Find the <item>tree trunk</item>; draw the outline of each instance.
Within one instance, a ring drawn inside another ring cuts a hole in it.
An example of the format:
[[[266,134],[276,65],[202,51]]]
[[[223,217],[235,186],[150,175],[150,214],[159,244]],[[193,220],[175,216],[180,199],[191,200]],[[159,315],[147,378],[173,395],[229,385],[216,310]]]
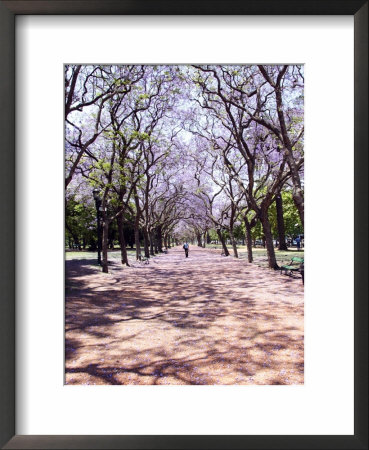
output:
[[[146,227],[143,228],[144,244],[144,251],[145,257],[149,258],[150,256],[150,251],[149,246],[150,242],[149,239],[149,235]]]
[[[80,249],[80,243],[78,235],[75,235],[74,233],[73,237],[74,243],[74,247],[78,249],[79,251]]]
[[[102,230],[103,228],[102,239],[102,272],[107,273],[108,273],[108,235],[109,225],[107,220],[104,220]]]
[[[159,246],[158,241],[159,243],[158,232],[158,228],[155,228],[154,235],[154,252],[156,255],[159,251]]]
[[[233,230],[230,229],[230,233],[229,231],[231,243],[233,248],[234,256],[236,258],[240,257],[238,255],[238,254],[236,242],[234,237]]]
[[[139,235],[139,222],[137,217],[134,224],[134,235],[135,239],[136,255],[136,260],[141,260],[141,249]]]
[[[158,250],[159,252],[163,252],[163,242],[162,231],[162,227],[160,226],[157,227],[158,239]]]
[[[118,233],[119,242],[121,251],[121,263],[126,265],[129,266],[128,257],[126,248],[126,244],[124,234],[123,226],[124,222],[122,217],[120,214],[117,219]]]
[[[151,229],[149,233],[150,241],[150,254],[151,256],[155,256],[154,247],[154,242],[155,242],[154,238],[154,234],[152,230]]]
[[[110,228],[109,233],[108,245],[110,249],[114,249],[115,232],[115,230]]]
[[[275,89],[277,107],[277,111],[281,128],[282,135],[285,146],[285,150],[287,158],[287,163],[290,169],[291,173],[291,179],[293,186],[293,199],[298,210],[301,222],[304,228],[304,198],[301,186],[301,180],[293,153],[293,148],[287,131],[284,114],[282,94],[280,86],[276,86]]]
[[[248,258],[248,262],[251,263],[253,262],[252,243],[251,228],[252,228],[247,218],[245,216],[244,220],[245,226],[245,235],[247,248]]]
[[[304,197],[301,186],[301,181],[298,169],[293,152],[293,147],[289,137],[285,120],[285,116],[283,104],[282,92],[280,83],[281,79],[280,82],[273,86],[275,91],[277,110],[282,136],[284,144],[287,163],[290,169],[291,175],[291,179],[293,186],[293,199],[298,211],[303,228],[304,226]],[[269,82],[267,73],[263,67],[264,66],[259,66],[260,71],[262,72],[265,79]]]
[[[297,186],[295,187],[294,185],[293,192],[293,199],[296,207],[299,213],[300,218],[302,225],[303,229],[304,227],[304,198],[301,187]]]
[[[226,245],[225,241],[222,234],[219,230],[217,230],[217,234],[220,241],[222,245],[224,254],[226,255],[224,256],[229,256],[229,252]]]
[[[285,230],[283,214],[283,207],[282,198],[281,194],[278,194],[275,199],[277,216],[277,223],[279,240],[279,250],[287,250],[287,247],[285,237]]]
[[[274,249],[270,223],[269,221],[267,209],[262,211],[261,210],[260,219],[263,229],[267,251],[268,259],[268,264],[269,268],[277,270],[280,268],[277,263]]]

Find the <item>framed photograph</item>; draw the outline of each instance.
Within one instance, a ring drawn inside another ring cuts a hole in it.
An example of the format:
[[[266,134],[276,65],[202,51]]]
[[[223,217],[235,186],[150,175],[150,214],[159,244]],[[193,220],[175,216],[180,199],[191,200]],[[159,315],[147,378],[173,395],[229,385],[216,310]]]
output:
[[[1,62],[1,195],[6,207],[1,220],[1,327],[0,444],[10,448],[367,448],[367,269],[368,139],[367,68],[368,6],[365,1],[319,2],[200,3],[175,4],[116,1],[47,1],[0,1]]]

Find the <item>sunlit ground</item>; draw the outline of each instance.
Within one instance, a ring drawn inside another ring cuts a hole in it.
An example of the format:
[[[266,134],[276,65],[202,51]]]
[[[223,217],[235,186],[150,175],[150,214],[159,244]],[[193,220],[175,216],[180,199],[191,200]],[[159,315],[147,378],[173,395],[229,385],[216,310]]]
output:
[[[69,260],[73,253],[67,255],[66,270],[66,384],[300,384],[304,382],[303,286],[300,277],[292,278],[248,262],[243,259],[225,258],[210,245],[208,250],[190,246],[190,257],[185,259],[183,250],[177,247],[151,261],[149,265],[135,263],[135,267],[122,269],[119,252],[110,253],[110,274],[102,274],[96,264],[96,254],[78,253],[85,258]],[[256,249],[255,254],[266,258],[265,249]],[[288,252],[287,262],[296,253]]]

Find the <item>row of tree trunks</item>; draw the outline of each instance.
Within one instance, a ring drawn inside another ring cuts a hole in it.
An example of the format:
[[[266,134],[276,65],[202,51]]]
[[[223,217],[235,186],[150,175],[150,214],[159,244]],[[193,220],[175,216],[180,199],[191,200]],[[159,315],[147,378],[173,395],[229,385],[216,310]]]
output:
[[[146,257],[154,256],[155,254],[163,251],[163,243],[166,248],[170,248],[171,237],[162,234],[162,227],[158,226],[154,231],[149,232],[145,226],[142,230],[144,239],[144,253]],[[269,267],[279,269],[276,259],[270,223],[267,211],[263,210],[260,214],[260,219],[263,229],[268,256]],[[287,250],[285,239],[283,213],[283,206],[281,197],[279,194],[276,198],[277,217],[279,237],[279,250]],[[109,220],[103,220],[102,229],[102,271],[108,273],[108,268]],[[129,266],[126,244],[123,230],[124,222],[121,214],[117,219],[119,241],[121,252],[121,260],[122,264]],[[248,261],[253,262],[251,230],[255,223],[252,224],[244,217],[246,245],[247,245]],[[136,259],[141,260],[141,249],[140,238],[139,217],[136,217],[134,224],[134,231],[136,251]],[[223,235],[221,231],[217,229],[217,234],[222,246],[225,256],[229,256],[229,252]],[[236,242],[233,232],[230,229],[230,238],[233,248],[234,256],[238,258],[238,254]],[[203,242],[205,246],[207,233],[205,232],[204,236],[197,232],[197,238],[198,246],[203,247]]]
[[[267,212],[264,211],[262,220],[261,221],[264,233],[263,241],[268,253],[268,259],[269,267],[276,269],[279,269],[276,259],[273,244],[273,236],[272,236],[270,223]],[[277,221],[279,250],[288,250],[285,237],[285,228],[283,214],[283,206],[281,194],[279,193],[275,198],[277,217]],[[248,262],[253,263],[252,242],[251,230],[256,225],[256,216],[250,223],[246,215],[244,218],[246,246],[247,246]]]
[[[170,235],[166,234],[165,233],[163,240],[165,249],[167,249],[171,248],[171,241],[172,239]]]
[[[153,230],[149,232],[147,228],[145,227],[140,228],[139,222],[140,218],[136,216],[134,224],[134,230],[136,253],[136,259],[141,260],[142,256],[140,236],[140,229],[142,232],[144,244],[144,251],[145,257],[149,258],[151,254],[151,257],[158,253],[162,253],[164,248],[170,248],[170,239],[167,235],[163,235],[162,226],[160,225]]]

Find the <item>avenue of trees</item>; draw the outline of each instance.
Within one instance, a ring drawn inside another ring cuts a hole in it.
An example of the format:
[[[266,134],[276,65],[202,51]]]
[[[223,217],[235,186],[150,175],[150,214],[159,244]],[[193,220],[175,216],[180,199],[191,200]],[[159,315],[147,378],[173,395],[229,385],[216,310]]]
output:
[[[135,248],[136,258],[149,257],[185,239],[195,241],[197,245],[204,246],[215,240],[222,244],[223,252],[229,256],[229,244],[238,258],[237,244],[246,242],[249,262],[253,262],[252,247],[255,239],[262,239],[267,250],[269,267],[276,270],[275,239],[279,249],[286,249],[286,240],[304,232],[304,74],[302,66],[233,66],[208,65],[176,66],[116,65],[92,66],[66,65],[65,70],[65,134],[66,246],[95,250],[97,245],[96,207],[92,191],[98,192],[101,224],[102,271],[108,272],[108,249],[119,243],[122,264],[128,265],[127,246]]]

